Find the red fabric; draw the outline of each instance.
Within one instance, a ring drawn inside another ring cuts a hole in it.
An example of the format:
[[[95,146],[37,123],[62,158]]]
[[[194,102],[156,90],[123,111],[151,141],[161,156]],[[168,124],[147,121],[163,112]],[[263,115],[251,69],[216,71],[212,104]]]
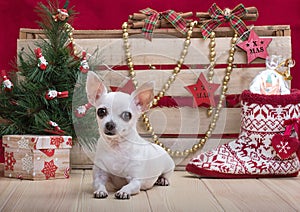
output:
[[[2,147],[2,139],[0,139],[0,163],[4,163],[5,159],[4,158],[4,147]]]
[[[190,11],[194,12],[201,11],[207,11],[212,4],[216,2],[221,9],[227,8],[234,8],[238,3],[243,3],[245,7],[256,6],[259,12],[259,19],[255,22],[246,22],[247,25],[255,24],[256,25],[291,25],[292,33],[293,57],[296,61],[296,65],[291,72],[294,78],[292,82],[292,88],[300,88],[300,83],[296,82],[300,80],[300,71],[296,71],[300,68],[300,53],[297,48],[300,46],[300,7],[299,0],[291,0],[287,1],[277,0],[252,1],[230,0],[226,1],[216,0],[208,0],[204,1],[198,0],[188,1],[158,0],[136,1],[121,0],[109,1],[87,0],[88,1],[74,0],[70,0],[70,6],[75,5],[74,9],[80,13],[74,21],[73,25],[75,29],[120,29],[123,22],[127,20],[128,15],[147,7],[150,7],[158,11],[164,11],[170,9],[180,12],[185,12]],[[13,61],[16,55],[16,45],[19,34],[19,28],[38,28],[36,23],[37,17],[34,10],[38,1],[32,0],[21,0],[19,1],[0,1],[0,15],[1,19],[0,26],[1,30],[0,37],[0,69],[11,69],[10,61]],[[44,3],[48,2],[45,0],[40,0]],[[63,0],[61,6],[64,2]]]
[[[256,174],[235,174],[225,173],[221,173],[217,171],[210,170],[204,169],[198,169],[200,168],[193,164],[188,164],[186,167],[186,171],[194,175],[196,174],[197,175],[202,178],[216,178],[235,179],[254,178],[270,178],[289,177],[296,177],[298,176],[298,172],[297,172],[290,174],[284,174],[280,175],[268,174],[264,175]]]
[[[254,103],[262,105],[265,104],[269,104],[273,106],[277,106],[280,105],[283,107],[284,107],[289,104],[298,104],[300,101],[300,90],[293,89],[289,95],[265,95],[257,94],[253,93],[248,90],[243,91],[243,92],[241,95],[241,100],[247,102],[251,104]]]

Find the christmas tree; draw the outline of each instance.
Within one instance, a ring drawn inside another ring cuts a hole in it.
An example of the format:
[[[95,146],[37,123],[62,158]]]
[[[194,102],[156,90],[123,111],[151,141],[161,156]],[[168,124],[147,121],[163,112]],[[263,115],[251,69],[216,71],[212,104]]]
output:
[[[16,66],[17,79],[11,79],[5,71],[1,73],[3,90],[0,94],[0,117],[6,121],[0,123],[0,135],[11,134],[31,134],[42,135],[49,134],[70,135],[76,139],[74,124],[75,121],[79,129],[82,137],[89,134],[92,129],[85,124],[85,111],[81,112],[84,106],[88,106],[85,94],[85,87],[86,73],[89,69],[85,52],[76,52],[75,46],[72,35],[74,30],[70,24],[74,17],[75,12],[72,8],[68,8],[70,2],[66,1],[63,7],[59,7],[59,2],[48,2],[48,6],[41,3],[38,4],[36,11],[41,20],[37,22],[43,30],[45,37],[41,37],[35,44],[35,48],[28,51],[22,51],[18,53],[18,63]],[[74,104],[73,100],[74,88],[76,88],[76,99]],[[88,112],[86,120],[92,115],[90,111],[86,111]],[[81,105],[83,105],[80,110],[73,108]]]

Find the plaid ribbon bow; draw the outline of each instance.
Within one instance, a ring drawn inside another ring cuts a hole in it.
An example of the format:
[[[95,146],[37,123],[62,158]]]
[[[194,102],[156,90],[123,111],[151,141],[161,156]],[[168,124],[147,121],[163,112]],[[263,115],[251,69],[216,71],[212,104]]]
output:
[[[167,10],[163,12],[158,12],[150,8],[145,8],[147,9],[140,10],[140,12],[148,16],[145,20],[144,27],[143,25],[142,31],[144,34],[146,39],[150,40],[151,41],[152,40],[153,32],[155,25],[160,18],[163,17],[174,26],[177,30],[183,34],[185,34],[187,31],[186,25],[186,21],[178,14],[173,10]]]
[[[204,38],[205,39],[210,36],[211,32],[220,25],[225,22],[229,21],[232,28],[240,35],[241,35],[246,31],[248,30],[241,18],[242,17],[248,13],[247,9],[245,8],[243,4],[240,4],[230,11],[228,8],[223,11],[214,3],[209,9],[208,12],[210,16],[211,18],[213,18],[201,26],[202,34]]]

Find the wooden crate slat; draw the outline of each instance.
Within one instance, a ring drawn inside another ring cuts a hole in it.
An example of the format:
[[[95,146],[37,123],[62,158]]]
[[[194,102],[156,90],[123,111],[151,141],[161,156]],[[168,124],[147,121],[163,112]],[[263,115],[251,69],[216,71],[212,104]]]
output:
[[[74,30],[73,35],[75,39],[103,38],[122,38],[122,30],[120,25],[120,29],[112,30]],[[290,25],[276,25],[274,26],[256,26],[253,28],[260,37],[262,35],[267,36],[290,36]],[[37,39],[41,37],[45,37],[43,30],[37,29],[21,28],[19,38],[22,39]],[[172,28],[167,29],[154,29],[154,37],[160,37],[161,34],[166,34],[178,37],[184,37],[184,35],[180,33],[176,30]],[[215,29],[216,35],[218,37],[231,37],[233,34],[233,30],[229,27],[222,27]],[[129,29],[128,31],[130,35],[138,35],[142,34],[141,29]],[[201,33],[199,28],[195,28],[192,37],[202,37]]]
[[[255,76],[265,69],[263,68],[234,68],[231,77],[229,85],[227,94],[240,94],[244,90],[249,88],[250,84]],[[204,69],[189,69],[187,70],[182,70],[170,88],[166,93],[167,96],[188,96],[192,97],[191,93],[188,92],[184,87],[188,85],[195,84],[199,76],[202,72],[206,75],[208,70]],[[155,92],[158,92],[164,85],[168,79],[168,77],[172,74],[172,70],[140,70],[136,72],[136,78],[140,85],[146,82],[151,81],[155,81]],[[114,71],[109,70],[107,71],[96,71],[107,86],[121,87],[125,85],[128,79],[127,77],[128,73],[128,70],[120,71],[122,70]],[[221,68],[219,69],[215,69],[214,79],[214,83],[222,84],[222,81],[224,76],[225,68]],[[220,94],[221,86],[215,93],[215,95]]]
[[[154,108],[149,111],[149,118],[154,130],[156,134],[161,134],[176,135],[173,137],[177,137],[179,135],[190,135],[205,134],[206,130],[207,130],[211,120],[211,118],[207,117],[207,108],[193,108],[189,107],[173,108],[161,107],[163,108]],[[213,134],[238,134],[240,130],[240,108],[222,108],[219,117],[215,130],[214,129]],[[141,120],[137,125],[138,132],[142,134],[147,135],[148,133],[145,129],[144,125]]]
[[[129,43],[131,44],[131,50],[133,57],[133,61],[135,65],[156,64],[176,64],[182,50],[184,39],[182,38],[176,38],[172,37],[167,39],[159,38],[155,39],[151,42],[145,39],[135,38],[129,39]],[[105,64],[110,65],[126,65],[123,47],[123,39],[80,39],[75,41],[79,47],[78,49],[86,50],[87,52],[92,53],[97,49],[102,56]],[[204,41],[203,39],[193,38],[191,42],[192,42],[185,60],[185,65],[194,64],[200,64],[205,65],[209,64],[209,41]],[[268,48],[269,55],[281,55],[286,58],[291,57],[291,39],[288,35],[287,37],[270,37],[273,39]],[[228,52],[231,38],[216,38],[217,64],[227,64]],[[28,47],[34,49],[34,43],[38,40],[32,39],[26,39],[28,40],[19,39],[17,51],[20,52],[21,50],[28,51]],[[246,64],[246,53],[242,50],[238,48],[235,54],[235,59],[234,63],[239,64]],[[264,60],[258,59],[252,63],[264,63]]]

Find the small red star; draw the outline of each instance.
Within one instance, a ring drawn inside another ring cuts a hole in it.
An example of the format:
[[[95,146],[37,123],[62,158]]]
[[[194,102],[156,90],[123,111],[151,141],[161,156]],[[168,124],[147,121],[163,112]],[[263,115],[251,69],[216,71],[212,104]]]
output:
[[[135,85],[134,85],[132,80],[128,80],[126,84],[122,87],[120,87],[110,86],[110,87],[113,92],[117,91],[119,92],[123,92],[129,94],[131,94],[135,89]]]
[[[217,90],[220,85],[221,84],[210,83],[206,80],[204,75],[205,74],[201,73],[197,81],[197,83],[192,85],[186,86],[185,87],[194,97],[194,107],[199,106],[203,106],[201,105],[208,106],[215,106],[214,96],[214,92]]]
[[[267,48],[270,43],[272,40],[272,38],[260,38],[252,29],[250,32],[249,39],[236,45],[245,51],[246,51],[247,55],[247,60],[248,64],[250,63],[257,58],[259,58],[266,59],[268,55]]]

